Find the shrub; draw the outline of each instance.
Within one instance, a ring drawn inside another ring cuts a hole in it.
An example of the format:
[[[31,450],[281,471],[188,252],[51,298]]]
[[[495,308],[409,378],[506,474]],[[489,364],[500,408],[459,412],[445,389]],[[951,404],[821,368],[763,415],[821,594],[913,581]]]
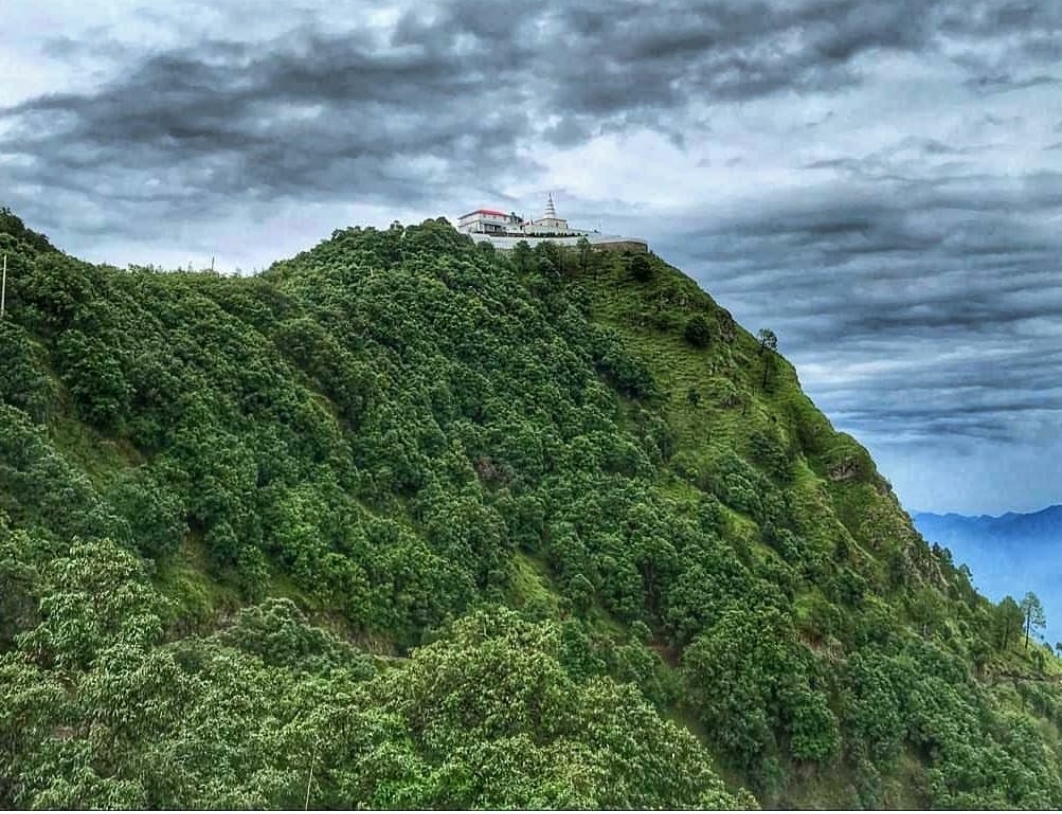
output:
[[[635,280],[644,283],[649,281],[653,275],[653,268],[644,254],[636,254],[631,260],[630,266],[632,275]]]
[[[708,346],[711,338],[711,331],[708,321],[701,315],[696,315],[687,322],[684,332],[685,340],[695,347],[703,348]]]

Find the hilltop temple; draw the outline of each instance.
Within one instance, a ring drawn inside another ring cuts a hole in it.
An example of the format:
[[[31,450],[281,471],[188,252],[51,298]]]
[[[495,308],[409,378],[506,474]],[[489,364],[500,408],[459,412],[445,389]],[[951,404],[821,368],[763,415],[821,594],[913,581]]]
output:
[[[583,239],[600,248],[625,248],[637,251],[648,251],[645,239],[603,234],[597,231],[580,230],[570,227],[566,219],[558,217],[553,199],[550,193],[542,218],[524,220],[514,212],[507,214],[497,210],[481,208],[460,216],[457,227],[458,231],[471,237],[475,240],[489,242],[499,249],[509,250],[522,240],[533,246],[545,240],[564,245],[573,246]]]

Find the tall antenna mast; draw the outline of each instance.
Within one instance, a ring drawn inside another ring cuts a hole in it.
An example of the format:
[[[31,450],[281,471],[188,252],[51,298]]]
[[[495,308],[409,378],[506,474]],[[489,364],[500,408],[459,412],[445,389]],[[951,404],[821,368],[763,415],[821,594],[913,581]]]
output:
[[[0,281],[0,319],[4,318],[6,306],[6,286],[7,264],[7,259],[6,254],[3,257],[2,283]]]

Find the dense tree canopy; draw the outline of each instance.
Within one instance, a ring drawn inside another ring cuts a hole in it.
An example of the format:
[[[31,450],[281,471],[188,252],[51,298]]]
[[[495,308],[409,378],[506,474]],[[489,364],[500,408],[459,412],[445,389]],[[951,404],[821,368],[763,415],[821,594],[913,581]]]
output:
[[[1021,633],[1038,625],[1033,606],[987,603],[944,551],[921,541],[865,451],[813,409],[769,331],[757,339],[660,258],[525,244],[506,255],[470,241],[441,220],[383,230],[350,228],[253,278],[91,266],[61,253],[4,210],[0,238],[12,266],[0,379],[0,805],[31,807],[606,807],[863,806],[1060,807],[1058,661]]]

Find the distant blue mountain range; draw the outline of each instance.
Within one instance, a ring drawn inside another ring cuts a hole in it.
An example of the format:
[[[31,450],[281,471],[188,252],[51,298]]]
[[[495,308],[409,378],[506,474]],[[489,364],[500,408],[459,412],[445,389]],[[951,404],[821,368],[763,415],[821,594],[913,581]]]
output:
[[[919,513],[913,515],[915,526],[929,543],[936,542],[950,549],[956,565],[964,563],[971,569],[974,584],[981,592],[997,602],[1009,594],[1019,602],[1028,590],[1035,592],[1044,606],[1047,623],[1044,638],[1053,645],[1062,638],[1062,505],[1055,505],[1030,514],[1008,513],[998,517]]]

